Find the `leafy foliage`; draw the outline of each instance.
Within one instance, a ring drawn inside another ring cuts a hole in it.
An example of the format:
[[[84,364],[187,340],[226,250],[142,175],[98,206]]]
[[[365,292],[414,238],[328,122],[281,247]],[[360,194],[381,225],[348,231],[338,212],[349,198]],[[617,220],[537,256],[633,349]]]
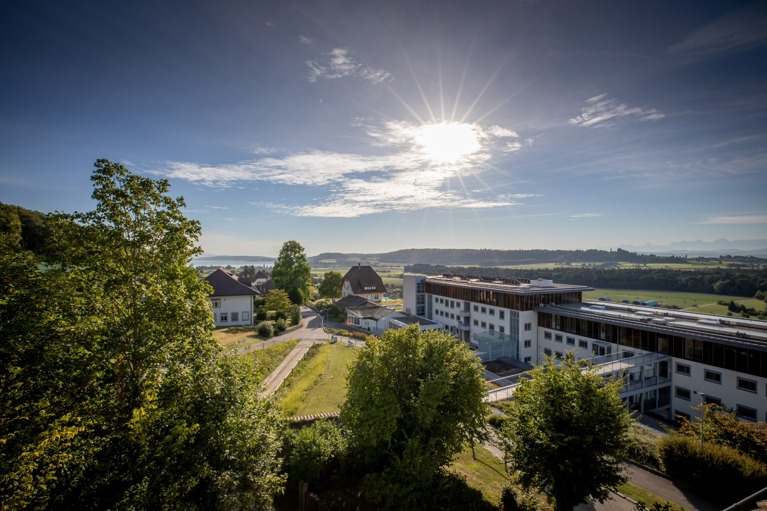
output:
[[[329,271],[324,274],[322,281],[319,287],[319,293],[321,297],[330,298],[341,298],[343,277],[340,273],[333,271]]]
[[[264,301],[264,307],[266,311],[273,311],[284,314],[290,312],[293,304],[292,303],[286,292],[280,289],[272,289],[266,294]]]
[[[482,366],[477,358],[462,344],[446,333],[432,330],[422,332],[415,325],[406,329],[386,331],[380,338],[369,337],[347,378],[348,398],[341,411],[341,418],[350,430],[352,446],[370,472],[380,472],[380,476],[406,493],[411,490],[417,493],[426,491],[442,467],[448,463],[469,440],[483,437],[487,407],[482,400],[485,389]]]
[[[705,444],[702,451],[698,440],[682,435],[669,435],[660,442],[660,449],[666,471],[672,477],[689,485],[702,495],[705,495],[721,504],[730,504],[767,486],[767,465],[759,462],[731,448],[714,444]],[[721,491],[722,487],[728,489],[725,496]]]
[[[269,322],[262,322],[257,325],[259,335],[265,338],[271,338],[274,334],[274,326]]]
[[[294,304],[300,304],[308,297],[311,284],[311,269],[307,261],[304,249],[301,244],[296,241],[287,241],[282,246],[277,259],[274,264],[272,274],[272,278],[277,288],[287,292]]]
[[[606,382],[598,375],[590,371],[570,355],[557,366],[550,360],[532,370],[530,379],[523,379],[506,411],[508,417],[501,433],[505,440],[506,454],[512,468],[519,472],[520,481],[524,486],[550,490],[556,500],[557,509],[568,510],[589,497],[602,501],[624,480],[620,467],[620,460],[624,452],[628,430],[632,420],[619,397],[620,382]]]
[[[50,236],[45,267],[27,253],[4,250],[0,255],[0,364],[0,444],[0,506],[4,509],[32,508],[75,509],[230,509],[267,507],[282,484],[277,456],[279,417],[272,403],[259,400],[255,372],[245,359],[225,357],[211,335],[212,327],[209,288],[187,263],[198,252],[199,224],[182,216],[183,199],[168,197],[169,183],[135,176],[119,165],[100,159],[93,174],[95,210],[87,213],[61,214],[49,218]]]
[[[340,470],[341,459],[346,455],[347,443],[346,437],[338,425],[329,421],[316,421],[311,426],[289,431],[286,440],[286,467],[290,479],[296,481],[306,481],[312,489],[321,489],[323,485],[332,472]]]

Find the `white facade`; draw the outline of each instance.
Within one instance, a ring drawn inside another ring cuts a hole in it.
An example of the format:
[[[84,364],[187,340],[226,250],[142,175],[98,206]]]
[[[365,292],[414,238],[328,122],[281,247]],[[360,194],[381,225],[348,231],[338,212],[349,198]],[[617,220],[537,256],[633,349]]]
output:
[[[371,287],[371,291],[369,292],[362,291],[355,293],[353,291],[351,285],[348,281],[344,281],[342,288],[342,297],[351,296],[358,296],[367,300],[371,302],[380,302],[383,298],[383,293],[375,291],[375,287]]]
[[[249,325],[253,325],[253,317],[254,313],[252,296],[212,296],[211,300],[213,308],[215,325],[219,327]]]

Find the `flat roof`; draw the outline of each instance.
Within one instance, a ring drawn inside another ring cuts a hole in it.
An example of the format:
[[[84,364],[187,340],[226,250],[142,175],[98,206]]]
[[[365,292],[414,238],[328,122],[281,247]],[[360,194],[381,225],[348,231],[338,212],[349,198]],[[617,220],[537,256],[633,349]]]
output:
[[[534,309],[537,311],[587,319],[596,319],[618,325],[665,333],[678,336],[692,335],[696,337],[737,346],[745,346],[763,351],[767,350],[767,321],[716,315],[619,303],[587,301],[575,304],[548,305]]]
[[[595,289],[588,286],[555,283],[550,280],[538,279],[498,279],[464,276],[446,276],[426,276],[425,282],[448,285],[472,289],[482,289],[512,294],[527,295],[538,295],[548,293],[581,292]]]

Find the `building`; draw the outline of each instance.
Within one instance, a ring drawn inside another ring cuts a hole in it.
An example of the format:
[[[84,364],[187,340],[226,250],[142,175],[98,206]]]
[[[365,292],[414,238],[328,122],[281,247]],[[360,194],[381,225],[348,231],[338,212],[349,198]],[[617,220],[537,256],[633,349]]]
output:
[[[214,289],[210,296],[214,314],[214,322],[217,327],[248,325],[253,325],[254,306],[253,297],[259,295],[258,291],[247,285],[240,282],[237,276],[221,268],[220,268],[209,275],[205,279]]]
[[[361,297],[372,302],[380,302],[383,298],[386,289],[381,278],[372,267],[359,264],[350,269],[343,278],[342,283],[342,297],[353,295]]]
[[[349,306],[345,308],[347,315],[346,323],[359,329],[364,330],[376,335],[382,334],[389,329],[398,329],[417,324],[420,330],[437,329],[445,328],[440,323],[386,308],[371,302],[366,301],[353,306]]]
[[[624,376],[625,382],[621,396],[630,408],[644,412],[652,411],[670,418],[680,415],[691,416],[691,408],[704,400],[731,408],[742,420],[767,421],[767,322],[607,302],[583,302],[582,294],[588,287],[557,284],[546,280],[485,279],[456,276],[430,277],[406,274],[403,279],[404,310],[441,323],[458,338],[471,344],[483,360],[504,358],[523,368],[544,362],[546,356],[561,358],[571,351],[576,358],[590,359],[600,373],[607,377]]]

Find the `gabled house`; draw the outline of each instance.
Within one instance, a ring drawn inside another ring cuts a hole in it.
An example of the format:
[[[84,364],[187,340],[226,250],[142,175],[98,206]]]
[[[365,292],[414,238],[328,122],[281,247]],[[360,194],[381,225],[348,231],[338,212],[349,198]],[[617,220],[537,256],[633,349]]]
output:
[[[252,325],[254,313],[253,297],[260,294],[250,286],[240,282],[237,276],[221,268],[220,268],[209,275],[204,279],[214,288],[210,297],[213,308],[215,325],[219,327],[228,326]]]
[[[435,329],[442,329],[445,327],[441,324],[427,319],[409,315],[402,312],[389,309],[370,302],[366,302],[359,305],[351,306],[346,307],[347,318],[345,323],[367,331],[377,335],[382,333],[389,329],[395,329],[406,328],[407,326],[416,324],[420,330]]]
[[[343,278],[342,285],[342,297],[353,295],[361,297],[372,302],[380,302],[383,298],[386,289],[381,278],[372,267],[359,264],[350,269]]]

